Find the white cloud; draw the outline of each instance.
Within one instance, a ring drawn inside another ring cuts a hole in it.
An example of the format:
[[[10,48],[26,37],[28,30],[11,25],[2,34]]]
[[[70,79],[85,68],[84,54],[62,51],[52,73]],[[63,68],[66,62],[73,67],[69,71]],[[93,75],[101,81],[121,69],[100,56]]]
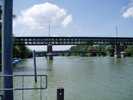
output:
[[[22,11],[20,15],[14,20],[14,33],[16,33],[16,30],[23,30],[20,32],[38,32],[38,33],[42,32],[44,34],[48,28],[49,24],[55,27],[59,27],[61,28],[65,27],[72,22],[72,15],[67,13],[67,11],[65,9],[61,8],[60,7],[56,5],[51,3],[45,2],[46,3],[37,4],[27,9]]]
[[[72,21],[72,16],[70,14],[69,17],[68,15],[62,23],[65,28],[68,24],[69,23]]]
[[[127,6],[123,13],[122,16],[125,18],[133,18],[133,0],[131,0],[129,4],[128,3],[128,8]]]
[[[126,18],[133,17],[133,7],[128,8],[123,14],[123,17]]]

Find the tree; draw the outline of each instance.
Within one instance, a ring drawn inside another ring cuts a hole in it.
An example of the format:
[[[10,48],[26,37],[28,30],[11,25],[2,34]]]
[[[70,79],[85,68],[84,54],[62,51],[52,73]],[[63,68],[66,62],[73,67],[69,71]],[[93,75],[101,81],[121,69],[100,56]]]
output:
[[[16,45],[15,47],[14,45],[13,52],[13,57],[21,58],[24,59],[22,58],[27,58],[32,57],[32,52],[24,45]]]
[[[129,56],[133,56],[133,46],[128,46],[125,50],[125,51],[128,57]]]

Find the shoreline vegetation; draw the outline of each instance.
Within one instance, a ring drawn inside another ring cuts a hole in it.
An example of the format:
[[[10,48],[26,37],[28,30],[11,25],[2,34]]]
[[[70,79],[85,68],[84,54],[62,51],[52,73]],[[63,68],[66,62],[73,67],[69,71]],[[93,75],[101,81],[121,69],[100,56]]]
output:
[[[111,46],[101,45],[76,45],[78,46],[73,46],[70,48],[71,56],[91,56],[89,57],[98,56],[113,56],[114,55],[114,51],[112,46],[110,45]],[[124,55],[128,57],[133,57],[133,46],[126,46],[128,47],[121,52],[124,52]]]

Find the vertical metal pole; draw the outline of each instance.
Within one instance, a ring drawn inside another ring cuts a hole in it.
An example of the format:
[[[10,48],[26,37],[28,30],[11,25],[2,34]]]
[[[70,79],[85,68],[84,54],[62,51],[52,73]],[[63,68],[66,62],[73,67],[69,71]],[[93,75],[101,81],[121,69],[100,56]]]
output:
[[[57,100],[64,100],[64,88],[58,88],[57,91]]]
[[[2,34],[2,5],[0,5],[0,48],[3,48],[1,47],[2,45],[1,41],[2,39],[1,40]],[[2,63],[1,59],[2,61],[1,50],[0,52],[0,73],[2,70],[2,64],[1,63]]]
[[[121,58],[121,53],[120,46],[120,42],[119,44],[117,38],[118,40],[118,26],[116,26],[116,38],[115,43],[116,41],[115,46],[115,54],[114,54],[116,58]]]
[[[40,76],[40,100],[42,100],[42,76]]]
[[[22,100],[24,100],[24,76],[22,76]]]
[[[13,0],[4,0],[4,12],[3,10],[4,14],[3,25],[2,40],[2,59],[3,71],[4,75],[13,75],[12,64],[12,16],[13,4]],[[5,90],[4,93],[4,100],[13,100],[13,77],[11,76],[5,76],[4,79],[4,88],[7,89],[12,89],[10,90]]]
[[[36,62],[36,58],[35,49],[33,52],[34,65],[34,73],[35,77],[34,78],[36,84],[37,82],[37,73]]]
[[[46,74],[46,88],[48,88],[48,76]]]

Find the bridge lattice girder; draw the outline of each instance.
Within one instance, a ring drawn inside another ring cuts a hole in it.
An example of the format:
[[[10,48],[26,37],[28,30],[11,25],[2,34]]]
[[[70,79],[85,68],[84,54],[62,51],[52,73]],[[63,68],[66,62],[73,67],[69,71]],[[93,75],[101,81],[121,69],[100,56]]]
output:
[[[111,45],[120,44],[129,45],[133,45],[133,37],[14,37],[14,45],[46,45],[50,44],[55,45],[86,45],[97,44],[102,45],[100,44]]]

